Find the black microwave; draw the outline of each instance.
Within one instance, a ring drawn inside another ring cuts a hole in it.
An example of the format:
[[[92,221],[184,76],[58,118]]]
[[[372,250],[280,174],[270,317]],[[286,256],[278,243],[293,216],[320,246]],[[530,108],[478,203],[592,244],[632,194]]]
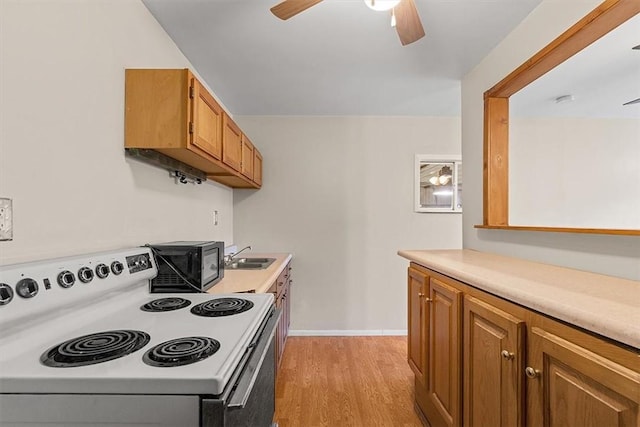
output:
[[[168,243],[149,245],[155,257],[158,270],[157,276],[150,281],[150,293],[191,293],[204,292],[218,282],[224,277],[224,242],[212,241],[179,241]]]

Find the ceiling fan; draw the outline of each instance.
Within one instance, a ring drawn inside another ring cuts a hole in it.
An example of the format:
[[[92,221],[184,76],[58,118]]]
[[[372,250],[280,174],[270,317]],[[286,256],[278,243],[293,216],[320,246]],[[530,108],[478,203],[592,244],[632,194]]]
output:
[[[414,42],[422,38],[425,34],[414,0],[365,0],[366,5],[375,10],[391,10],[392,16],[392,26],[395,26],[402,45],[404,46]],[[285,0],[270,9],[275,16],[283,20],[286,20],[321,2],[323,0]]]

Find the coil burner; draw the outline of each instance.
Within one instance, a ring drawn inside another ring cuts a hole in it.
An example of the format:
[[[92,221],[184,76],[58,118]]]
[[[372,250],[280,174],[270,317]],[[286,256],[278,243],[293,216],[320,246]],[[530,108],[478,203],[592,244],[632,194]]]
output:
[[[141,310],[149,312],[163,312],[177,310],[189,306],[192,302],[183,298],[175,297],[170,297],[168,298],[164,298],[156,299],[145,304],[140,307]]]
[[[253,302],[244,299],[229,297],[231,298],[219,298],[202,303],[192,307],[191,312],[192,313],[199,316],[210,317],[217,317],[228,316],[241,313],[251,309],[253,306]]]
[[[147,333],[135,330],[113,330],[86,335],[71,339],[51,348],[42,355],[40,360],[44,365],[52,367],[73,367],[97,364],[122,357],[141,349],[150,341],[150,337]]]
[[[144,354],[143,361],[149,365],[159,367],[173,367],[191,364],[202,360],[214,354],[220,347],[220,343],[212,338],[195,336],[197,337],[187,337],[170,340],[153,347]]]

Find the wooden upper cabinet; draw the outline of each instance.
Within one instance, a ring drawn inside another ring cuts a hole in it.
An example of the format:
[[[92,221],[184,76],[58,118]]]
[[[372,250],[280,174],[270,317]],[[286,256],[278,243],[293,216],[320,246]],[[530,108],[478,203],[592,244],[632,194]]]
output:
[[[253,180],[254,168],[254,147],[248,137],[243,133],[241,140],[241,168],[240,172],[249,179]]]
[[[246,171],[241,171],[242,157],[241,130],[227,115],[200,81],[187,69],[126,69],[125,74],[125,149],[137,149],[154,150],[203,172],[210,179],[235,188],[259,188],[260,184],[255,182],[252,176],[254,167],[252,158]]]
[[[259,187],[262,186],[262,167],[263,159],[261,154],[254,145],[254,149],[253,172],[253,182],[257,184]]]
[[[530,402],[529,424],[552,427],[569,426],[594,427],[617,427],[640,426],[640,373],[632,370],[577,344],[539,328],[533,327],[531,333],[528,355],[527,395]]]
[[[230,117],[225,113],[223,116],[223,154],[222,159],[225,164],[237,171],[241,170],[242,133],[240,129]]]
[[[524,344],[525,322],[518,318],[476,298],[466,295],[464,299],[463,347],[464,351],[463,369],[464,373],[464,427],[476,426],[515,427],[524,425],[524,367],[525,353]]]
[[[191,112],[191,120],[189,126],[190,138],[190,142],[210,155],[219,160],[222,158],[222,120],[223,110],[206,89],[195,77],[190,77],[190,84]]]

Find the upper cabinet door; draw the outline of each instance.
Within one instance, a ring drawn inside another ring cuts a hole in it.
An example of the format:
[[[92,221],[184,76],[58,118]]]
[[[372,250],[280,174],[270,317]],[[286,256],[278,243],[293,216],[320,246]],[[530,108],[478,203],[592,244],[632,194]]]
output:
[[[254,169],[254,146],[246,135],[242,133],[241,156],[241,168],[240,172],[249,179],[253,179]]]
[[[222,116],[223,110],[198,80],[191,76],[190,81],[191,115],[190,128],[190,143],[217,159],[220,160],[222,156]]]
[[[223,114],[223,137],[222,162],[237,171],[241,170],[242,133],[239,127],[235,123],[227,114]]]
[[[263,160],[262,156],[256,147],[254,145],[254,151],[253,174],[253,180],[258,186],[262,186],[262,160]]]

